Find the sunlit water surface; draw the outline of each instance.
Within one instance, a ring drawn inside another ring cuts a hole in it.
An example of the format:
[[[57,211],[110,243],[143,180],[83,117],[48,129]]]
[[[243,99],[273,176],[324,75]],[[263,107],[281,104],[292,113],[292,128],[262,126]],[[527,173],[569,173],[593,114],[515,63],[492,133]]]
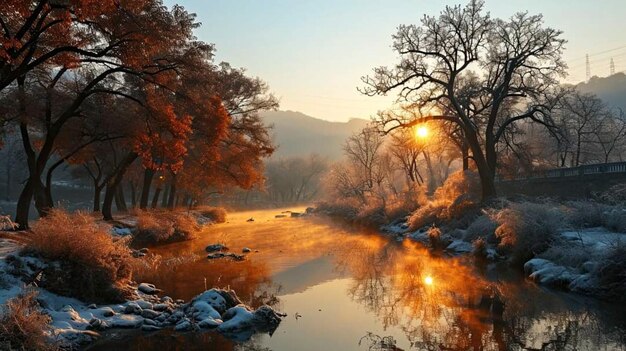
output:
[[[524,280],[522,276],[503,267],[481,265],[466,259],[433,256],[418,244],[392,241],[370,230],[354,227],[319,217],[295,218],[275,218],[282,210],[230,213],[228,223],[208,227],[199,238],[193,241],[162,246],[152,250],[166,258],[197,256],[171,269],[166,267],[141,279],[153,282],[173,298],[189,299],[209,287],[229,287],[235,290],[244,302],[254,306],[267,303],[288,314],[273,335],[256,335],[246,342],[233,342],[213,332],[195,333],[175,333],[170,330],[155,333],[115,332],[93,347],[94,350],[438,350],[626,350],[626,308],[621,305],[604,303],[579,296],[544,289]],[[237,254],[246,246],[252,249],[246,260],[239,262],[228,259],[209,260],[205,258],[205,246],[218,242],[224,243]]]

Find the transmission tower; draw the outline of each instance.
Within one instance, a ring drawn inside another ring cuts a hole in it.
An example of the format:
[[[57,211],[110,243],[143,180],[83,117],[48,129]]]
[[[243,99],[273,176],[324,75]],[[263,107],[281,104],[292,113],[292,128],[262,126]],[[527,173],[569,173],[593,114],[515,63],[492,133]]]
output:
[[[610,61],[610,75],[614,75],[615,73],[615,64],[613,58],[611,58]]]
[[[591,77],[591,70],[589,58],[589,56],[587,53],[586,58],[586,80],[589,81]]]

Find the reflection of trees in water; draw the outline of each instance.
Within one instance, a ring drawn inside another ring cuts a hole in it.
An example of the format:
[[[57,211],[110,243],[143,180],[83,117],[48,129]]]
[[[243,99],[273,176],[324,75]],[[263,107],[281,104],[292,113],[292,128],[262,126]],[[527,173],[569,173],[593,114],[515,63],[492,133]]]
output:
[[[612,333],[607,330],[608,326],[595,311],[570,305],[560,296],[527,286],[522,282],[505,283],[488,281],[477,274],[475,270],[456,259],[446,259],[433,257],[420,247],[410,243],[375,245],[367,244],[362,247],[354,247],[337,255],[338,269],[348,271],[355,280],[347,292],[353,299],[378,315],[384,328],[394,326],[402,329],[413,348],[431,350],[558,350],[595,349],[601,345],[623,345],[624,341],[619,331]],[[433,277],[433,285],[424,283],[427,276]]]

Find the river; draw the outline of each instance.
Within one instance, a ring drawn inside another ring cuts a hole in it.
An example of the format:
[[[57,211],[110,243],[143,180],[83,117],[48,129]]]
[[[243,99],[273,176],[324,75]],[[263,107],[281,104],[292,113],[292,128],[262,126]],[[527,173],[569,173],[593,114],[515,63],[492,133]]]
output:
[[[243,301],[253,306],[267,303],[288,315],[272,335],[259,334],[244,342],[229,340],[214,332],[178,334],[168,330],[154,333],[114,332],[92,347],[92,350],[271,350],[505,350],[626,350],[626,309],[623,305],[611,304],[580,296],[538,287],[504,265],[477,263],[468,258],[456,258],[432,254],[420,245],[409,241],[397,242],[368,229],[359,228],[321,217],[291,218],[284,209],[230,213],[227,223],[208,226],[197,240],[166,245],[151,250],[166,259],[183,257],[184,262],[170,267],[166,263],[159,271],[140,277],[163,289],[166,295],[187,300],[210,287],[231,287]],[[233,252],[240,253],[245,246],[253,250],[244,261],[235,261],[228,258],[207,260],[204,247],[217,242],[224,243]]]

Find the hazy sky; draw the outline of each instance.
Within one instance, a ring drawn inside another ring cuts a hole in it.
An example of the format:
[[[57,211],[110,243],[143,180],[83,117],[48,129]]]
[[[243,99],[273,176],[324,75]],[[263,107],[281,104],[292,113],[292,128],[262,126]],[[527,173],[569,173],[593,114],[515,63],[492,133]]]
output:
[[[169,6],[177,2],[196,14],[203,25],[197,32],[199,39],[216,44],[218,61],[227,61],[237,67],[245,67],[251,75],[258,76],[268,82],[272,90],[281,100],[281,110],[295,110],[326,120],[345,121],[353,117],[367,118],[390,105],[391,98],[381,97],[370,98],[359,94],[355,88],[361,85],[360,78],[376,66],[393,64],[395,57],[391,48],[391,36],[399,24],[417,23],[424,14],[436,15],[447,4],[466,4],[464,0],[190,0],[164,0]],[[567,82],[578,82],[585,79],[585,54],[590,54],[592,75],[605,76],[609,74],[609,60],[613,56],[617,71],[626,70],[626,0],[487,0],[486,5],[492,16],[507,17],[518,11],[527,10],[531,13],[543,13],[547,25],[564,31],[564,36],[568,41],[565,58],[571,69]]]

